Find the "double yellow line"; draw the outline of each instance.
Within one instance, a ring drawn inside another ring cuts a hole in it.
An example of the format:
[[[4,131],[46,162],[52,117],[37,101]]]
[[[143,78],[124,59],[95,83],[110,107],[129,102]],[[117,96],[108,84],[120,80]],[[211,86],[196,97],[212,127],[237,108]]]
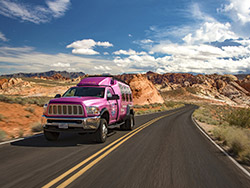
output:
[[[92,167],[117,148],[126,141],[145,128],[157,121],[163,118],[174,114],[178,112],[177,110],[176,112],[161,116],[150,121],[144,124],[130,132],[118,139],[102,149],[86,159],[67,171],[48,183],[44,186],[41,188],[48,188],[52,186],[60,181],[64,178],[84,165],[96,157],[97,157],[97,158],[91,162],[79,171],[67,179],[58,186],[56,187],[58,188],[62,188],[67,186],[74,181]],[[101,154],[98,158],[97,156],[100,154]],[[103,154],[100,153],[105,152]]]

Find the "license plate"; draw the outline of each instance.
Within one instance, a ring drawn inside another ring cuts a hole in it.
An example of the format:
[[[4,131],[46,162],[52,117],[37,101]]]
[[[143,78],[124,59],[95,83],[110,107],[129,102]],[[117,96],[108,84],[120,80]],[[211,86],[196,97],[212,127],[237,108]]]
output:
[[[58,128],[63,129],[68,129],[68,124],[64,123],[63,124],[59,124],[58,127]]]

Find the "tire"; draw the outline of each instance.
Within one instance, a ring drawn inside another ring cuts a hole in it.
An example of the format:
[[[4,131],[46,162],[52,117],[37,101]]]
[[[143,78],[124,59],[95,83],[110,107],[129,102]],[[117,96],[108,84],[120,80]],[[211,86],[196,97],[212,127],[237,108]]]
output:
[[[125,122],[124,126],[126,130],[133,130],[135,122],[134,120],[134,116],[135,115],[131,114],[129,116],[125,121]]]
[[[99,127],[95,134],[96,141],[99,143],[104,143],[106,140],[108,132],[107,123],[108,122],[104,119],[100,119],[100,122]]]
[[[58,140],[58,138],[60,134],[59,132],[53,132],[45,131],[44,129],[44,134],[45,138],[49,141],[54,141]]]

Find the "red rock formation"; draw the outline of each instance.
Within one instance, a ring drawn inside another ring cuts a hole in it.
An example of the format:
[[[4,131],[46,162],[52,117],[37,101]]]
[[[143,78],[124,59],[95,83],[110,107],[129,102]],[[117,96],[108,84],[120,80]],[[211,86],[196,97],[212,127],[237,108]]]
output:
[[[249,92],[250,92],[250,75],[247,75],[244,79],[237,82],[239,85]]]
[[[163,99],[153,84],[144,76],[140,74],[136,75],[135,74],[132,80],[130,80],[129,84],[131,88],[133,94],[133,98],[134,104],[141,104],[139,105],[158,103],[163,103],[164,101]]]

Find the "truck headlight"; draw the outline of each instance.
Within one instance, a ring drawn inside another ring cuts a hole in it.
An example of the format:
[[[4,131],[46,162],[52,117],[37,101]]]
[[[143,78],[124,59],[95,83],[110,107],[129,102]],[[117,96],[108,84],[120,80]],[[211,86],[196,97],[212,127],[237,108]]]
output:
[[[90,107],[86,107],[87,114],[90,115],[99,115],[100,113],[99,108],[94,106],[88,106]]]
[[[45,114],[47,112],[48,104],[44,104],[43,109],[43,114]]]

